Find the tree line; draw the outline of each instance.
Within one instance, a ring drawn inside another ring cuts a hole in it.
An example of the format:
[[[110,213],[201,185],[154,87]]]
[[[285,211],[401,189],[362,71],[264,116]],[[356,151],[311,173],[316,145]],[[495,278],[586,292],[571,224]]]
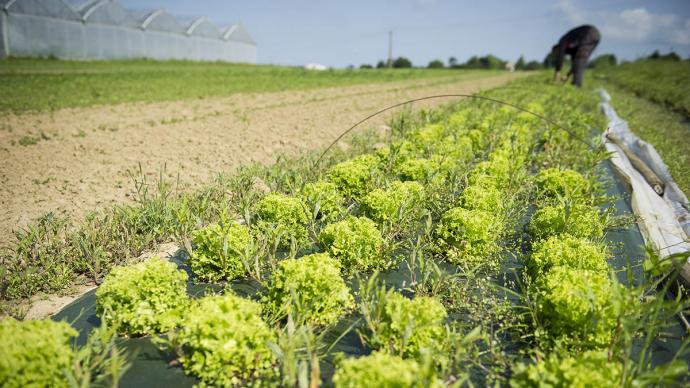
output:
[[[491,54],[484,56],[473,56],[463,63],[459,62],[456,57],[452,56],[448,58],[447,62],[437,59],[430,61],[425,68],[434,69],[505,69],[509,62]],[[375,66],[368,64],[361,64],[360,69],[385,68],[401,68],[424,67],[422,66],[414,66],[411,60],[404,56],[400,56],[390,61],[381,60],[377,62]],[[538,70],[550,67],[552,63],[552,57],[550,53],[540,62],[535,60],[525,61],[524,56],[520,56],[517,61],[512,64],[514,70]],[[619,63],[617,58],[614,54],[606,53],[596,57],[589,62],[588,67],[593,68],[599,68],[609,66],[614,66]],[[667,54],[662,54],[657,50],[645,58],[652,59],[678,61],[684,60],[678,54],[672,51]]]

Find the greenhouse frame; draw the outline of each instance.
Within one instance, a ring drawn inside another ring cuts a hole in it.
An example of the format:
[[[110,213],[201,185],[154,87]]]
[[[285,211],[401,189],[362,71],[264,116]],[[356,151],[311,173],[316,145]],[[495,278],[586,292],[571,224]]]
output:
[[[171,15],[163,9],[145,10],[127,10],[115,0],[0,0],[0,58],[11,57],[53,57],[63,59],[98,60],[145,58],[160,60],[184,60],[256,63],[256,44],[246,29],[240,23],[221,29],[204,16],[184,20]]]

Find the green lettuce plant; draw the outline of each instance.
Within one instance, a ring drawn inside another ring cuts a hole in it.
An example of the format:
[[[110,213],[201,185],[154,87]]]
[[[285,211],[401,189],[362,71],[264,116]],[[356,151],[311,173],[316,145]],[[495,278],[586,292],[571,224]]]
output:
[[[445,127],[441,124],[428,124],[428,125],[412,131],[408,134],[407,139],[414,144],[416,148],[424,150],[429,150],[433,148],[445,138],[446,134]]]
[[[584,269],[578,269],[561,266],[557,266],[536,280],[538,310],[548,334],[561,342],[583,348],[605,346],[609,344],[615,324],[615,314],[611,302],[613,294],[613,285],[607,274]]]
[[[326,181],[317,181],[319,182],[305,184],[302,194],[304,201],[312,211],[316,212],[315,216],[325,221],[334,221],[344,210],[345,199],[340,193],[334,183]]]
[[[460,197],[463,207],[467,209],[480,210],[492,213],[499,216],[504,206],[503,201],[503,195],[500,190],[496,187],[492,180],[485,179],[465,188]]]
[[[480,210],[470,210],[459,207],[451,209],[444,213],[436,232],[442,243],[441,246],[448,248],[448,259],[455,263],[474,267],[485,264],[495,265],[496,258],[494,257],[498,250],[497,240],[500,232],[500,224],[493,214]]]
[[[408,160],[418,158],[422,156],[420,152],[413,143],[405,139],[393,141],[390,145],[378,149],[375,154],[379,160],[379,164],[385,169],[396,168]]]
[[[257,225],[260,230],[273,236],[279,240],[279,246],[284,247],[288,247],[293,241],[302,242],[306,240],[307,236],[307,225],[309,218],[306,210],[306,206],[300,198],[291,197],[280,193],[269,193],[256,204]]]
[[[447,312],[442,304],[432,297],[418,296],[413,299],[409,299],[397,292],[391,290],[380,294],[376,307],[363,309],[370,315],[366,317],[371,333],[367,338],[369,345],[374,348],[405,357],[420,357],[422,349],[436,349],[440,347],[446,333],[444,322],[447,316]]]
[[[266,311],[278,317],[290,315],[296,320],[316,325],[328,325],[336,322],[354,306],[354,300],[345,282],[340,274],[340,263],[335,259],[324,253],[308,255],[297,259],[283,260],[271,277],[266,296],[263,300]]]
[[[69,387],[66,371],[71,370],[75,355],[70,343],[72,338],[79,334],[65,322],[57,322],[49,320],[20,321],[10,318],[0,320],[0,386],[10,388],[37,387]]]
[[[452,154],[464,152],[463,150],[447,150],[443,153],[434,153],[428,158],[411,158],[401,161],[395,166],[394,171],[402,181],[414,181],[436,185],[440,185],[447,181],[466,160],[473,155],[463,154],[459,157]]]
[[[369,355],[357,358],[345,358],[338,363],[336,371],[333,377],[333,382],[336,388],[384,387],[393,388],[421,387],[437,387],[441,386],[432,374],[431,377],[418,362],[381,352],[375,352]]]
[[[394,181],[387,190],[377,189],[372,191],[366,195],[362,201],[362,205],[365,212],[370,218],[379,223],[394,222],[396,223],[413,221],[420,216],[424,210],[425,191],[423,186],[420,183],[411,181],[405,182]]]
[[[135,335],[164,332],[175,327],[179,322],[181,315],[188,304],[188,298],[186,290],[187,274],[183,270],[179,270],[175,264],[159,258],[153,258],[147,261],[130,266],[114,268],[96,291],[97,307],[97,314],[120,332]]]
[[[605,227],[605,219],[600,213],[598,207],[581,204],[562,204],[551,206],[545,206],[541,208],[534,213],[530,222],[529,229],[530,234],[536,238],[541,239],[560,234],[565,233],[578,237],[587,238],[599,238],[603,236]]]
[[[252,239],[249,228],[245,225],[233,224],[212,224],[204,228],[192,232],[194,247],[188,260],[193,273],[198,279],[209,282],[216,282],[222,280],[231,280],[242,277],[246,274],[247,270],[243,262],[243,256],[251,245]]]
[[[487,178],[493,181],[493,185],[499,189],[502,189],[507,183],[511,176],[511,173],[515,167],[518,164],[515,159],[515,155],[510,155],[506,153],[500,153],[495,151],[488,160],[478,163],[472,171],[469,180],[469,184],[472,185],[479,184],[480,180],[486,183]]]
[[[448,136],[443,139],[434,145],[432,149],[432,155],[438,157],[442,157],[450,161],[454,161],[456,165],[462,165],[471,160],[474,156],[474,149],[472,139],[468,136],[461,135],[459,136]]]
[[[401,162],[395,169],[395,171],[403,181],[411,181],[426,182],[438,173],[439,168],[438,163],[431,159],[419,158],[411,158]]]
[[[604,350],[590,350],[577,355],[559,355],[553,353],[532,364],[521,363],[517,365],[510,380],[511,387],[519,388],[526,387],[571,387],[575,388],[596,387],[611,387],[620,386],[622,382],[623,368],[622,364],[614,360],[609,360],[609,354]]]
[[[261,318],[261,304],[232,294],[206,296],[193,302],[185,315],[179,330],[172,335],[171,341],[178,349],[185,373],[199,378],[203,384],[210,386],[239,386],[260,378],[274,378],[278,373],[276,358],[269,345],[276,342],[276,335]]]
[[[537,277],[546,274],[552,267],[561,266],[576,269],[592,270],[601,274],[608,274],[607,253],[605,247],[601,244],[593,242],[589,240],[576,237],[566,234],[549,237],[547,240],[538,241],[534,244],[532,254],[529,261],[529,265],[532,270],[533,276]]]
[[[349,274],[356,272],[365,272],[375,269],[385,269],[390,265],[390,261],[383,256],[383,250],[384,240],[375,222],[365,217],[356,217],[351,216],[339,222],[327,225],[319,235],[319,240],[331,256],[339,261],[344,273]]]
[[[372,189],[374,184],[374,178],[380,167],[380,161],[378,157],[374,155],[362,155],[352,159],[338,164],[332,167],[328,173],[328,180],[336,185],[341,193],[347,198],[352,199],[356,199],[360,198]]]
[[[552,198],[561,197],[575,198],[590,194],[593,190],[590,181],[581,174],[576,171],[568,169],[549,168],[540,171],[535,177],[535,182],[541,195]]]

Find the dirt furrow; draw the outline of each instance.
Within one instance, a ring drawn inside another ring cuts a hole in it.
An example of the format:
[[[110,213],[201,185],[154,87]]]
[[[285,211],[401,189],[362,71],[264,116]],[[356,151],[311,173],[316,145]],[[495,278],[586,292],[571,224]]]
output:
[[[242,94],[221,98],[177,101],[173,102],[128,104],[62,110],[44,113],[8,114],[0,117],[0,244],[9,241],[12,231],[51,211],[63,216],[79,217],[92,210],[128,200],[133,188],[127,171],[136,171],[140,164],[147,174],[156,175],[164,165],[167,175],[192,186],[202,183],[220,171],[226,171],[249,162],[269,163],[280,153],[325,146],[350,125],[376,110],[404,100],[435,94],[452,93],[469,93],[503,84],[520,74],[506,74],[478,79],[453,77],[302,91]],[[449,100],[432,100],[414,105],[418,107],[440,104]],[[371,122],[369,126],[380,125],[389,117],[384,115]]]

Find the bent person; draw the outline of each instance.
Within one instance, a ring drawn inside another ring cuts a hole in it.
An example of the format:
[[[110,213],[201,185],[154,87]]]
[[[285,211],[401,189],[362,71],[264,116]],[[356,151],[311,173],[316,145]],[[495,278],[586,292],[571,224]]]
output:
[[[584,25],[573,29],[566,33],[552,49],[552,54],[554,61],[556,71],[555,76],[556,81],[559,78],[565,55],[570,55],[571,59],[571,68],[564,80],[567,80],[572,74],[573,78],[573,84],[579,87],[581,86],[584,73],[588,60],[590,56],[600,41],[600,33],[594,26],[588,25]]]

